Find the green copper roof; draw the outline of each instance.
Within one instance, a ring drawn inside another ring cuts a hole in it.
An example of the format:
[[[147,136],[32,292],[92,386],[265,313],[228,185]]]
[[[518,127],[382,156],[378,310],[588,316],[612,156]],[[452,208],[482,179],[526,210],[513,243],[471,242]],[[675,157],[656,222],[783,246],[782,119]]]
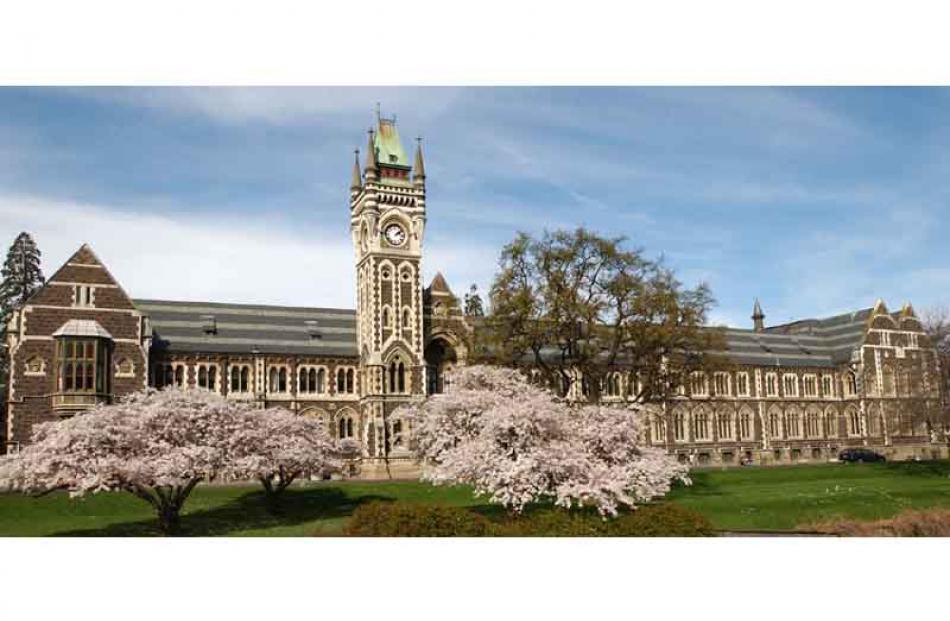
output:
[[[390,165],[394,166],[411,167],[401,143],[394,119],[379,118],[378,129],[375,134],[374,143],[377,155],[377,163],[380,165]]]

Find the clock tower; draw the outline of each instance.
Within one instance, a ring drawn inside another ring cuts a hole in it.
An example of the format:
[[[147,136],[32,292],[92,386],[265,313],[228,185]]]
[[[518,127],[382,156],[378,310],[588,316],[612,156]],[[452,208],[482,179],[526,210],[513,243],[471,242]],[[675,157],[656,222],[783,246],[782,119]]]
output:
[[[370,130],[362,171],[358,151],[355,159],[350,190],[351,231],[355,254],[357,287],[357,342],[360,355],[361,389],[361,430],[365,469],[379,468],[379,476],[393,475],[394,470],[411,467],[408,450],[408,424],[392,415],[398,407],[424,398],[426,382],[423,349],[421,262],[426,213],[425,206],[425,174],[420,140],[416,149],[414,164],[410,164],[399,137],[395,118],[383,118],[377,113],[376,127]]]

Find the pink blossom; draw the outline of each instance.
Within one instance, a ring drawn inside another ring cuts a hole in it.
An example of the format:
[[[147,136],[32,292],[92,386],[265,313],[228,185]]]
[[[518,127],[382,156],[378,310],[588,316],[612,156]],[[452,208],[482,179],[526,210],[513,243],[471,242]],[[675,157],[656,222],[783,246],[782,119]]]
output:
[[[667,493],[674,479],[688,482],[687,469],[661,451],[641,446],[644,405],[631,408],[574,407],[539,386],[530,384],[518,371],[499,367],[471,366],[454,372],[448,391],[404,412],[414,425],[414,448],[423,463],[423,479],[436,484],[466,484],[474,487],[476,495],[486,495],[492,501],[519,513],[527,503],[549,500],[559,506],[594,505],[603,515],[615,515],[620,504],[632,507]]]

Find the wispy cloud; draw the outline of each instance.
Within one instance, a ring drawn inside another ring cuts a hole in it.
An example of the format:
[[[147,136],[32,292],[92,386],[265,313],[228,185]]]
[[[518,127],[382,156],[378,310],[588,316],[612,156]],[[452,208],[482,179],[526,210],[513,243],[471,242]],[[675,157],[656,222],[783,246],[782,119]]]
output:
[[[363,117],[368,125],[375,103],[385,105],[384,113],[388,115],[394,110],[410,111],[410,117],[427,118],[437,115],[448,107],[463,91],[455,88],[363,87],[259,87],[255,88],[201,87],[156,87],[152,88],[82,88],[69,91],[71,95],[105,103],[144,108],[157,112],[187,117],[198,115],[217,122],[228,124],[259,122],[278,125],[297,124],[319,124],[327,121],[327,117]]]

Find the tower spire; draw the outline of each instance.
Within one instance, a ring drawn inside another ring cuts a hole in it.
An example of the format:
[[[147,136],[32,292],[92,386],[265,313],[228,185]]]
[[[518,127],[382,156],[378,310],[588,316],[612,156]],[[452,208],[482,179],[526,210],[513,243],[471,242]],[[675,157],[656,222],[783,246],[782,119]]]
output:
[[[422,138],[417,136],[417,145],[413,170],[413,180],[415,185],[420,186],[424,185],[425,179],[425,172],[422,148]]]
[[[365,168],[367,179],[376,178],[377,169],[376,152],[374,136],[374,130],[371,128],[368,133],[368,137],[367,156]]]
[[[355,155],[355,159],[352,172],[351,187],[350,186],[351,191],[358,192],[362,187],[362,180],[359,163],[359,149],[354,150]]]
[[[757,297],[754,303],[752,318],[754,322],[754,329],[756,332],[760,332],[764,331],[764,323],[765,315]]]

